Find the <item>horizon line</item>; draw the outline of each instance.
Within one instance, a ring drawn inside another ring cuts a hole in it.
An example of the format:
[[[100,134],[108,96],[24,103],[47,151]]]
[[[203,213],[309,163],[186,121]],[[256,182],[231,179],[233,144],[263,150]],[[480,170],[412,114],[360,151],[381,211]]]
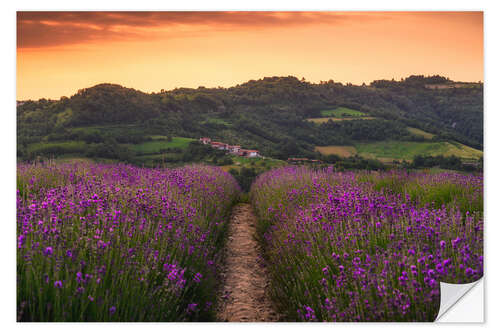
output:
[[[120,84],[121,83],[105,82],[97,83],[90,86],[77,89],[75,93],[69,96],[63,95],[56,99],[51,98],[41,97],[37,99],[32,98],[24,99],[16,99],[16,102],[29,101],[35,101],[43,99],[53,101],[61,100],[63,98],[70,98],[78,94],[79,90],[88,89],[101,85],[116,85],[128,89],[132,89],[147,94],[155,94],[169,92],[179,89],[190,89],[194,90],[201,89],[227,89],[234,88],[249,82],[263,80],[269,78],[287,78],[292,77],[300,81],[303,81],[310,84],[320,84],[327,83],[330,81],[344,85],[361,86],[365,85],[368,86],[377,81],[390,81],[401,82],[410,77],[415,76],[431,77],[438,76],[448,79],[452,82],[459,83],[475,83],[484,84],[483,80],[475,81],[456,81],[448,76],[441,74],[432,74],[428,75],[422,74],[412,74],[405,77],[402,77],[398,80],[394,77],[390,79],[386,78],[375,79],[368,83],[364,82],[361,84],[357,84],[345,81],[336,81],[332,79],[324,80],[320,80],[316,82],[312,81],[308,81],[304,76],[301,80],[299,77],[293,75],[283,76],[278,75],[266,76],[256,79],[250,79],[244,82],[229,86],[216,86],[208,87],[200,84],[198,87],[188,87],[182,86],[166,90],[161,88],[159,91],[145,91]]]

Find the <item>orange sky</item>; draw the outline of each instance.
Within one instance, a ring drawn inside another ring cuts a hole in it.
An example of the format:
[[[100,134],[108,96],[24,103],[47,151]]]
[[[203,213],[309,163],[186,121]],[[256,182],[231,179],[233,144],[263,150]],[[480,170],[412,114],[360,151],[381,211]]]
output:
[[[359,84],[377,79],[398,79],[413,74],[440,74],[458,81],[483,81],[483,12],[227,12],[17,12],[17,99],[56,98],[73,95],[78,89],[92,86],[99,83],[114,83],[148,92],[178,87],[219,86],[227,87],[266,76],[282,76],[293,75],[314,82],[329,80]]]

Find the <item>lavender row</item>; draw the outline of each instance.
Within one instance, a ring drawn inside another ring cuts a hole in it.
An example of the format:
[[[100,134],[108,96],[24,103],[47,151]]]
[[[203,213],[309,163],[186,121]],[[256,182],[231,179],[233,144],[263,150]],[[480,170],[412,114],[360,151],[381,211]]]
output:
[[[146,169],[123,165],[77,164],[58,165],[44,164],[18,165],[17,216],[17,295],[18,321],[163,321],[210,320],[213,316],[213,306],[220,252],[223,245],[228,214],[240,190],[233,177],[220,169],[206,166],[194,166],[177,169]]]
[[[440,300],[439,282],[468,283],[479,279],[483,274],[483,229],[482,210],[465,210],[456,199],[465,198],[482,203],[482,175],[384,173],[380,174],[358,173],[336,173],[330,169],[315,171],[304,168],[283,168],[261,175],[252,186],[251,198],[260,222],[260,235],[269,261],[272,278],[272,296],[290,320],[309,321],[433,321],[438,313]],[[382,179],[396,179],[407,185],[401,186],[380,185]],[[462,192],[456,193],[455,184],[460,186]]]

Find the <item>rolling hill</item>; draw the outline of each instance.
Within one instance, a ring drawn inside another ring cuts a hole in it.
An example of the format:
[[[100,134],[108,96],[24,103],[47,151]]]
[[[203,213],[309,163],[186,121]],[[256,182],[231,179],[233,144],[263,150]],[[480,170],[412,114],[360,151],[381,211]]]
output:
[[[440,76],[411,76],[401,81],[381,80],[360,86],[329,81],[316,84],[292,77],[270,77],[251,81],[229,88],[182,88],[150,94],[113,84],[102,84],[80,90],[72,97],[62,97],[58,100],[18,101],[17,122],[18,158],[31,160],[39,156],[77,156],[98,157],[140,162],[148,154],[168,153],[174,161],[191,140],[206,136],[215,140],[243,146],[249,149],[258,149],[265,156],[281,159],[292,157],[320,158],[322,153],[335,151],[315,147],[354,147],[354,153],[382,159],[412,158],[412,151],[448,154],[453,146],[457,155],[462,151],[474,152],[474,157],[480,156],[483,145],[483,84],[459,84]],[[404,142],[400,152],[388,143]],[[167,144],[166,138],[175,138],[179,144]],[[434,89],[445,85],[448,89]]]

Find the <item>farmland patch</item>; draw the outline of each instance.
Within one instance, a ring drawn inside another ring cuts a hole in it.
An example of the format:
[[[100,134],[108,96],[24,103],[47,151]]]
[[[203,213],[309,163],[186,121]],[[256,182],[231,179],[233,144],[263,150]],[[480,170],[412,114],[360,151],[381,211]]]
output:
[[[341,157],[348,157],[352,156],[356,154],[356,148],[353,146],[316,146],[315,149],[317,151],[324,155],[333,155],[331,154],[337,155]]]

